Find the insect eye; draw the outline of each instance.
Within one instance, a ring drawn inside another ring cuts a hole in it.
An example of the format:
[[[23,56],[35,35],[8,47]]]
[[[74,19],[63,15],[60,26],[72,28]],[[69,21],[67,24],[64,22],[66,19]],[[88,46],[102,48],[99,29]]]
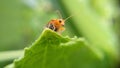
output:
[[[59,20],[59,24],[60,23],[63,21]]]

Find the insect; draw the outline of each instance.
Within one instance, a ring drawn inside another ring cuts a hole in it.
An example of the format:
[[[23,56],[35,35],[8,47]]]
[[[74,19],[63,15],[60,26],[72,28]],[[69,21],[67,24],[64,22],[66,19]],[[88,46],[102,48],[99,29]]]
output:
[[[60,19],[54,19],[50,20],[46,26],[48,28],[56,32],[60,33],[65,30],[65,26],[64,28],[65,24],[65,21],[71,17],[73,16],[70,16],[65,19],[62,19],[62,17],[60,13],[61,12],[58,12]]]

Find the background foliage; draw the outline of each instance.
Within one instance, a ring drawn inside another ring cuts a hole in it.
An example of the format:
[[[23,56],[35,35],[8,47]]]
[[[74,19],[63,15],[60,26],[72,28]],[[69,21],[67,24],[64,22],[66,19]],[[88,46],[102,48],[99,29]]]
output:
[[[11,63],[12,62],[14,58],[16,58],[21,55],[22,55],[23,52],[24,51],[20,50],[27,46],[31,45],[34,40],[37,39],[41,32],[43,31],[44,27],[51,19],[58,18],[58,16],[55,11],[58,10],[60,11],[63,16],[63,18],[65,18],[71,15],[75,15],[73,17],[66,22],[66,29],[63,33],[62,35],[65,36],[67,35],[71,37],[77,36],[80,37],[84,37],[87,41],[88,42],[94,46],[101,49],[105,52],[111,56],[116,57],[117,57],[119,45],[118,47],[118,36],[120,35],[119,28],[120,28],[119,25],[120,19],[119,21],[120,16],[118,2],[117,0],[1,0],[0,3],[0,52],[0,66],[1,68],[9,63]],[[15,51],[10,51],[13,50]]]

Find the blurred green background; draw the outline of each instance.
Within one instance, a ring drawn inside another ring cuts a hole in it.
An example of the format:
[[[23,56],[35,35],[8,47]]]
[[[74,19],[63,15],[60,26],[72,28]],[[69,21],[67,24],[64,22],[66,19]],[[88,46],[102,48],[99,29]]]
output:
[[[12,62],[12,60],[22,54],[22,50],[21,49],[30,45],[35,41],[41,33],[43,31],[44,27],[51,19],[55,19],[59,17],[58,16],[56,12],[56,10],[59,10],[64,19],[69,16],[71,15],[75,15],[67,21],[65,26],[66,28],[66,30],[61,34],[64,36],[68,35],[68,36],[72,37],[74,36],[83,37],[89,42],[95,46],[106,51],[107,52],[112,54],[112,56],[118,54],[119,42],[118,37],[120,37],[120,30],[119,32],[120,26],[120,9],[119,4],[120,4],[118,0],[0,0],[0,67],[2,68],[3,66],[8,64]],[[11,58],[7,58],[10,56],[11,54]]]

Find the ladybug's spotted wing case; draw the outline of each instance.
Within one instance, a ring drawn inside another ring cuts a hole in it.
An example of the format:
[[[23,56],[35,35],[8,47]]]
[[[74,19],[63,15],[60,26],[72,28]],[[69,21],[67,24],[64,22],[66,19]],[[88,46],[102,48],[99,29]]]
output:
[[[46,27],[52,30],[55,30],[55,26],[51,23],[48,23]]]

